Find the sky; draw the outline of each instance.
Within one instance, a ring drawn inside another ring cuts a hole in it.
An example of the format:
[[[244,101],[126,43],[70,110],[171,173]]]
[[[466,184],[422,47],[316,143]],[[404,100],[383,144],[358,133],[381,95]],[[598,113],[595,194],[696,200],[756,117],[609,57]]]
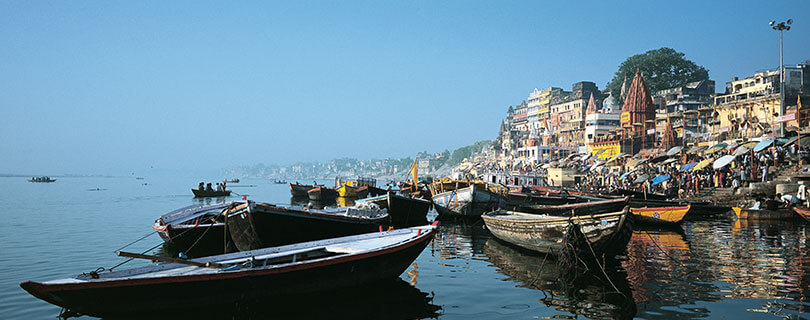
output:
[[[342,157],[367,158],[412,157],[419,151],[438,152],[494,138],[508,106],[521,103],[533,88],[558,87],[569,90],[575,81],[594,81],[602,90],[625,58],[659,47],[671,47],[707,69],[719,92],[733,76],[746,77],[758,70],[779,67],[779,34],[768,26],[768,21],[794,19],[791,31],[785,32],[785,64],[796,64],[810,58],[810,1],[624,1],[619,4],[606,1],[236,1],[0,1],[0,173],[43,174],[123,174],[153,170],[195,171],[216,170],[257,163],[287,164],[299,161],[324,161]]]

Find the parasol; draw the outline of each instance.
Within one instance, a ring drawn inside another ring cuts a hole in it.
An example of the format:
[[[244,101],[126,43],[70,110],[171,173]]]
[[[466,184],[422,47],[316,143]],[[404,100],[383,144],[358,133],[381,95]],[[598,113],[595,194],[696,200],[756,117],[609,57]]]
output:
[[[714,160],[713,167],[715,169],[719,169],[726,166],[727,165],[733,161],[736,157],[737,156],[730,155],[726,155],[722,157],[721,157],[715,161]]]
[[[759,152],[769,147],[773,142],[773,140],[769,139],[768,139],[758,143],[754,148],[754,152]]]
[[[691,162],[682,166],[679,170],[679,172],[684,172],[691,169],[697,165],[699,163],[697,162]]]
[[[670,175],[660,175],[653,178],[652,182],[652,186],[655,186],[661,183],[670,179]]]

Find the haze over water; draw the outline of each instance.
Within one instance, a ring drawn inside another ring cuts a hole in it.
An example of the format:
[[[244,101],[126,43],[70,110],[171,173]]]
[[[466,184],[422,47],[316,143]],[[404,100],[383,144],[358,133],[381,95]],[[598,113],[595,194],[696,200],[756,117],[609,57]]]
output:
[[[444,223],[434,241],[401,277],[402,282],[383,287],[382,292],[367,288],[350,294],[360,299],[351,301],[351,309],[329,304],[319,308],[296,306],[295,317],[347,316],[356,318],[376,315],[387,318],[503,319],[581,315],[590,318],[636,317],[642,319],[697,318],[743,318],[772,319],[805,317],[810,309],[810,255],[808,225],[800,222],[762,223],[741,223],[720,219],[711,221],[685,222],[683,234],[670,230],[635,230],[625,258],[605,270],[614,285],[592,275],[561,281],[560,271],[554,259],[527,252],[494,239],[479,221]],[[124,260],[115,256],[112,251],[152,231],[151,224],[160,215],[177,208],[200,202],[192,197],[190,190],[201,179],[197,177],[163,175],[138,180],[133,177],[91,178],[61,178],[50,184],[29,183],[23,178],[0,178],[0,214],[6,223],[0,224],[0,268],[5,272],[0,281],[0,317],[9,319],[52,318],[58,314],[59,308],[30,296],[17,285],[24,280],[48,280],[71,277],[103,266],[110,267]],[[247,180],[229,187],[253,200],[284,204],[290,204],[288,186],[271,184],[269,180]],[[236,318],[272,314],[273,308],[260,305],[241,309],[232,315]],[[139,252],[160,242],[159,237],[153,235],[125,250]],[[126,264],[126,268],[146,263],[137,261]]]

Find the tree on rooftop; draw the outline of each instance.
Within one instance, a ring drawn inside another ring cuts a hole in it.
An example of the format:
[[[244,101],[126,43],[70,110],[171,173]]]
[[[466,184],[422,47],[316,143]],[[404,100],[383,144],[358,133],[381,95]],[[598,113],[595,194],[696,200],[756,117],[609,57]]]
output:
[[[685,54],[666,47],[664,47],[639,54],[633,55],[620,64],[618,70],[611,81],[607,84],[606,88],[615,94],[613,95],[623,104],[622,98],[619,94],[624,79],[632,79],[637,68],[640,70],[647,85],[651,93],[670,88],[681,86],[691,82],[708,79],[708,70],[700,66],[689,60],[684,58]]]

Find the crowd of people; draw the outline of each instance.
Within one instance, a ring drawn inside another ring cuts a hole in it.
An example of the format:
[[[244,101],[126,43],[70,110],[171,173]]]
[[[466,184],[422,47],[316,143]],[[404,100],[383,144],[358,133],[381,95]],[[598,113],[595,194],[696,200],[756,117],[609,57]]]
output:
[[[216,183],[216,187],[212,187],[212,183],[208,183],[200,182],[198,186],[198,191],[212,192],[216,191],[217,192],[222,192],[226,190],[226,184],[224,181],[221,183]]]
[[[787,147],[781,146],[770,147],[758,152],[749,151],[735,156],[733,161],[723,166],[716,168],[709,163],[704,166],[698,166],[698,170],[680,170],[683,166],[689,163],[712,162],[725,155],[733,155],[737,148],[723,148],[710,154],[680,152],[668,158],[660,155],[652,155],[645,159],[633,159],[629,157],[619,160],[611,167],[604,166],[595,170],[588,170],[582,182],[578,187],[598,191],[608,191],[620,188],[638,191],[664,194],[669,198],[686,198],[698,196],[712,188],[731,188],[734,192],[750,183],[771,181],[776,170],[785,166],[798,165],[800,152],[806,151],[798,148],[795,143]]]

